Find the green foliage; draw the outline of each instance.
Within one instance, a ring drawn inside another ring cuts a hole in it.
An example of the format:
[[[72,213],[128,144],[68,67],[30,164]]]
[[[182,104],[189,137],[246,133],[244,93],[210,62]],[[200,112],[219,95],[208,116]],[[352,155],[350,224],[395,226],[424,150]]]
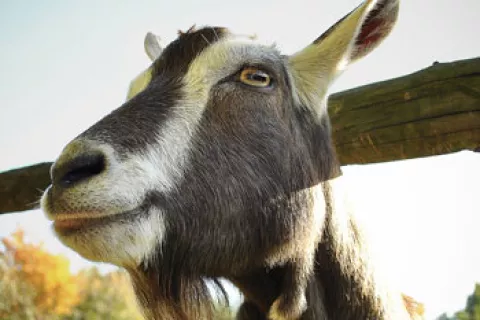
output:
[[[480,320],[480,285],[478,282],[475,286],[474,292],[468,296],[466,305],[465,309],[457,312],[451,317],[448,317],[445,313],[439,316],[436,320]]]
[[[104,319],[127,320],[144,319],[136,307],[136,302],[127,274],[121,271],[117,271],[102,275],[96,268],[92,268],[79,273],[78,278],[79,284],[82,289],[81,296],[81,301],[74,309],[70,315],[62,317],[62,320],[87,320]]]

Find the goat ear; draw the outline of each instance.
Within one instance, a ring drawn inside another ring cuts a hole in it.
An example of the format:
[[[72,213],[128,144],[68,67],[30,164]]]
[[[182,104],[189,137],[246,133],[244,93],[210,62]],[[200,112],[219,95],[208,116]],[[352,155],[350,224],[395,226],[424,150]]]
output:
[[[126,100],[128,101],[129,100],[139,93],[145,89],[150,82],[152,78],[152,67],[150,67],[141,73],[134,79],[130,82],[130,85],[128,91]]]
[[[299,93],[299,98],[305,103],[315,103],[324,98],[328,88],[336,77],[350,64],[369,53],[387,37],[396,21],[399,9],[399,0],[367,0],[358,7],[335,24],[311,44],[299,52],[289,57],[289,64],[295,84]]]
[[[161,54],[163,50],[161,45],[160,44],[161,40],[160,37],[150,32],[148,32],[145,37],[144,42],[145,51],[153,63]]]
[[[151,67],[141,73],[134,79],[131,81],[127,95],[127,101],[129,100],[140,92],[144,90],[151,80],[152,75]],[[160,37],[150,32],[145,35],[144,44],[145,51],[148,56],[152,62],[156,60],[161,54],[163,50],[160,44],[161,40]]]

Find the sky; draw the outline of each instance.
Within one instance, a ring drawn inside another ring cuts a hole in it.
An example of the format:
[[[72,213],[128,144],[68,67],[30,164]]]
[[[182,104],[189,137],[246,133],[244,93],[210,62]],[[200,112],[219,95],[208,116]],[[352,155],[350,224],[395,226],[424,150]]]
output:
[[[155,32],[167,43],[175,38],[178,29],[187,30],[192,24],[225,26],[237,33],[258,35],[260,39],[275,43],[286,53],[293,53],[305,46],[358,4],[359,0],[233,1],[117,1],[111,0],[57,1],[8,1],[0,1],[0,171],[44,161],[54,161],[66,143],[123,102],[131,79],[148,66],[149,61],[143,50],[143,39],[147,31]],[[366,229],[372,251],[387,272],[390,281],[404,292],[425,304],[429,320],[445,311],[452,312],[464,307],[466,296],[472,292],[475,281],[480,282],[480,251],[477,246],[480,221],[478,205],[478,186],[480,179],[480,155],[466,151],[443,156],[371,165],[351,165],[343,168],[353,203]],[[429,66],[435,61],[446,62],[480,56],[480,42],[475,38],[480,26],[480,2],[476,0],[403,0],[401,6],[399,21],[389,38],[377,49],[342,75],[332,88],[333,92],[407,74]],[[63,246],[54,238],[48,222],[40,210],[0,216],[0,237],[8,235],[20,225],[32,241],[42,241],[51,252],[66,254],[71,260],[74,271],[91,264]]]

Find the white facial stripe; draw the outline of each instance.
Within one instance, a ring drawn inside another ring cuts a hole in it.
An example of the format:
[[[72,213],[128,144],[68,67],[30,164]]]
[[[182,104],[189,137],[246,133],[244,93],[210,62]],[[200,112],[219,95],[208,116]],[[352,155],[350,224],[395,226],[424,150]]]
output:
[[[196,134],[201,117],[206,107],[210,90],[218,81],[235,72],[245,63],[258,63],[265,59],[274,59],[278,57],[276,51],[270,47],[263,46],[241,41],[236,37],[229,37],[211,45],[192,61],[189,69],[184,78],[182,89],[182,100],[177,102],[168,118],[156,134],[158,142],[149,146],[143,153],[133,155],[119,166],[118,171],[112,167],[112,173],[117,177],[122,177],[117,180],[111,192],[117,197],[135,199],[134,203],[140,204],[145,194],[151,190],[168,193],[180,182],[188,165],[188,158],[192,137]]]
[[[141,190],[140,194],[144,194],[150,190],[154,190],[165,193],[170,192],[181,179],[187,163],[188,151],[190,149],[191,139],[195,131],[202,114],[203,110],[202,106],[193,105],[189,106],[183,105],[174,107],[169,117],[162,125],[157,136],[156,143],[147,147],[145,151],[140,154],[133,155],[121,165],[121,169],[125,175],[130,176],[129,186],[124,186],[127,190],[132,189],[137,190]]]

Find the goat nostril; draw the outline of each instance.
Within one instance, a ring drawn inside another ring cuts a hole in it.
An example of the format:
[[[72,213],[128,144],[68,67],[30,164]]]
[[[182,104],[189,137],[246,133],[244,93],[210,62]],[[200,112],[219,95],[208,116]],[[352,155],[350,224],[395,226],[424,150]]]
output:
[[[68,187],[73,185],[79,182],[87,179],[97,175],[104,171],[105,167],[105,156],[100,153],[94,153],[90,154],[82,154],[74,158],[70,161],[64,164],[59,176],[60,180],[58,181],[62,187]]]

